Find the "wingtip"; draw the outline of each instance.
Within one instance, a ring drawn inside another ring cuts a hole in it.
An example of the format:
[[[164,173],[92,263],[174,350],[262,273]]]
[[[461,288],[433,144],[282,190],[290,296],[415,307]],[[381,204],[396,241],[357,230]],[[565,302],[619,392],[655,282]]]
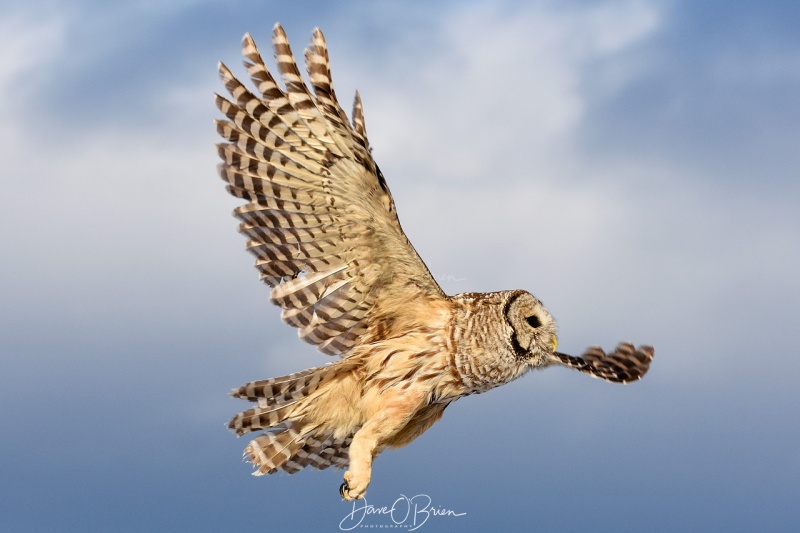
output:
[[[226,82],[233,78],[233,75],[229,68],[222,61],[218,61],[217,68],[219,77],[221,78],[223,82]]]
[[[586,349],[581,357],[574,357],[558,352],[553,353],[561,364],[610,382],[627,383],[638,381],[648,372],[653,359],[654,349],[649,345],[643,345],[636,348],[629,342],[620,342],[611,353],[606,353],[600,346],[592,346]]]

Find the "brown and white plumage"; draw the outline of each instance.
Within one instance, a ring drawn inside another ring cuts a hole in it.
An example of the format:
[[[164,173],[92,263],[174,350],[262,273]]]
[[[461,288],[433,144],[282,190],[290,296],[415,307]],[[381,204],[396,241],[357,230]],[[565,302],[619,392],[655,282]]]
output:
[[[363,497],[370,480],[372,458],[387,446],[400,447],[412,441],[440,418],[447,404],[462,396],[485,391],[519,377],[530,369],[558,363],[610,381],[625,382],[642,378],[652,360],[653,348],[621,344],[610,355],[591,347],[581,359],[556,352],[555,323],[540,302],[524,291],[446,296],[402,231],[389,189],[369,150],[361,100],[356,93],[351,125],[333,90],[325,39],[317,28],[305,56],[311,91],[300,74],[282,27],[276,24],[272,35],[275,58],[283,89],[271,75],[250,35],[243,39],[244,64],[259,94],[250,91],[220,63],[220,75],[231,99],[217,95],[216,104],[228,119],[217,121],[217,131],[227,142],[219,143],[220,172],[231,194],[248,201],[234,211],[263,281],[271,287],[271,301],[282,308],[282,320],[298,329],[301,338],[342,359],[332,364],[282,377],[252,382],[234,390],[232,395],[256,403],[253,407],[235,416],[228,426],[238,434],[266,430],[249,444],[245,453],[260,474],[297,471],[309,465],[318,468],[349,466],[341,492],[346,499]]]

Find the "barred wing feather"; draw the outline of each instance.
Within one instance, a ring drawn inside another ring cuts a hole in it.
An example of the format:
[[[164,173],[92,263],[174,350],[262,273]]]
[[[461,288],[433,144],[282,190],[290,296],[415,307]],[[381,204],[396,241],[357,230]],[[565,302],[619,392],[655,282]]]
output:
[[[303,81],[281,25],[276,25],[272,34],[275,59],[284,89],[280,87],[266,66],[252,38],[247,34],[243,41],[244,64],[259,94],[253,93],[220,63],[220,75],[231,99],[217,95],[216,104],[227,119],[217,120],[217,131],[227,142],[218,144],[220,174],[231,194],[248,201],[233,212],[241,221],[239,229],[247,238],[247,249],[256,256],[256,265],[262,280],[272,287],[271,301],[282,308],[282,320],[299,329],[299,335],[325,353],[345,355],[365,333],[374,310],[389,289],[402,290],[402,286],[410,284],[433,299],[446,298],[401,229],[389,189],[371,155],[365,127],[361,99],[356,93],[352,126],[336,98],[331,79],[326,44],[322,33],[316,28],[305,56],[311,88]]]

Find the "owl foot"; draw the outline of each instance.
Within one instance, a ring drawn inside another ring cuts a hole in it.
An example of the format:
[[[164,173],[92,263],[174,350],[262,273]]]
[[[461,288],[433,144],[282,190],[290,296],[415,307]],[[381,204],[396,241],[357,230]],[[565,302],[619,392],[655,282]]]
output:
[[[339,488],[339,492],[342,498],[348,501],[351,501],[355,499],[363,499],[370,481],[369,477],[359,479],[348,470],[344,475],[344,481]]]

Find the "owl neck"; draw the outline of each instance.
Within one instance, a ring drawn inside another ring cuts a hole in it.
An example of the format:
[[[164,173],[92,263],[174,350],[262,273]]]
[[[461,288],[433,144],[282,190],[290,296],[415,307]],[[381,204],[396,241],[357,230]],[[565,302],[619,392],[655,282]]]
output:
[[[454,306],[449,339],[452,344],[449,348],[454,355],[452,359],[452,370],[462,384],[466,394],[480,393],[509,382],[525,374],[531,367],[528,361],[518,358],[509,343],[512,332],[502,313],[502,298],[492,298],[496,293],[484,295],[471,294],[459,295],[453,299],[459,299],[458,305]]]

